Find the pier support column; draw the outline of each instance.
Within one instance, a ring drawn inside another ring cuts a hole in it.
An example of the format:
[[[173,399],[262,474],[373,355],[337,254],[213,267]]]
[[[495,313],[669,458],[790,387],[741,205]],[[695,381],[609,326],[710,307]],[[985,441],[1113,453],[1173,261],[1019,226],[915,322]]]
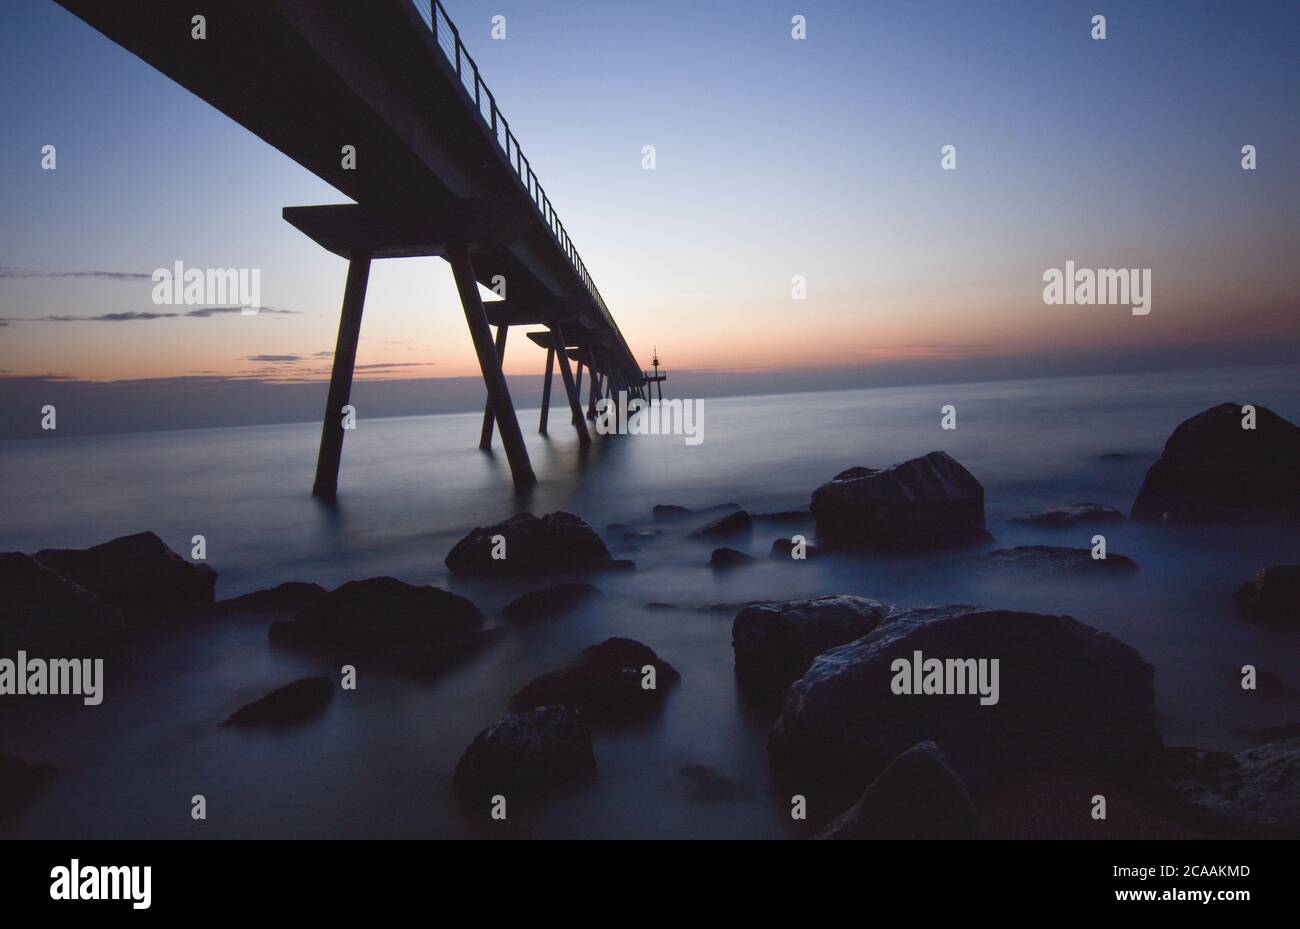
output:
[[[582,415],[581,404],[577,391],[561,328],[557,325],[552,328],[553,346],[559,362],[559,368],[569,402],[573,424],[578,434],[580,445],[587,446],[592,442],[585,420]]]
[[[500,425],[501,436],[515,485],[520,488],[532,485],[536,480],[494,344],[491,330],[481,301],[470,255],[464,245],[447,249],[449,258],[496,422]]]
[[[594,420],[596,416],[596,404],[600,391],[600,382],[601,376],[593,368],[591,373],[588,402],[587,415],[587,420]]]
[[[484,414],[479,448],[486,450],[491,448],[494,427],[494,416],[490,398],[485,404]],[[503,364],[507,337],[509,329],[508,325],[501,325],[497,327],[495,346],[499,364]]]
[[[327,499],[336,498],[344,433],[343,424],[343,408],[349,402],[371,259],[370,253],[358,251],[351,253],[329,388],[323,421],[316,474],[312,495]]]
[[[554,347],[548,347],[546,367],[543,385],[539,429],[539,433],[543,434],[547,433],[548,416],[550,400],[555,351]]]

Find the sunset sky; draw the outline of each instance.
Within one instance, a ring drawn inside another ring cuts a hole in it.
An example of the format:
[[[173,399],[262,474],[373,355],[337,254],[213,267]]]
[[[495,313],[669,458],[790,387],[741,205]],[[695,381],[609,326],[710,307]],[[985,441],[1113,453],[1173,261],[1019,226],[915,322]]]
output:
[[[1107,355],[1137,349],[1174,364],[1187,346],[1221,345],[1225,363],[1240,345],[1266,346],[1284,361],[1300,344],[1300,119],[1300,7],[1294,4],[1028,2],[991,8],[970,2],[626,3],[449,0],[445,2],[635,353],[647,365],[654,345],[672,369],[747,371],[963,360],[1007,354],[1049,360],[1062,350]],[[346,267],[279,218],[282,206],[347,201],[324,182],[48,0],[7,0],[0,9],[0,108],[6,129],[0,151],[0,375],[62,375],[95,380],[210,375],[316,379],[327,375]],[[358,362],[366,377],[457,377],[478,372],[448,267],[436,258],[377,262],[372,272]],[[102,322],[94,316],[155,312],[148,274],[181,259],[190,267],[260,268],[263,304],[282,312]],[[1152,268],[1152,313],[1139,318],[1120,306],[1044,306],[1042,273],[1070,259],[1081,267]],[[507,373],[539,373],[545,354],[520,338],[507,356]],[[807,15],[808,39],[791,40],[790,16]],[[1090,39],[1091,16],[1107,14],[1107,40]],[[957,146],[957,171],[940,170],[940,148]],[[1241,170],[1242,145],[1257,146],[1258,170]],[[492,15],[507,16],[507,40],[489,38]],[[41,170],[41,147],[57,146],[57,171]],[[791,299],[791,276],[807,277],[807,300]],[[657,170],[641,169],[642,145],[657,147]]]

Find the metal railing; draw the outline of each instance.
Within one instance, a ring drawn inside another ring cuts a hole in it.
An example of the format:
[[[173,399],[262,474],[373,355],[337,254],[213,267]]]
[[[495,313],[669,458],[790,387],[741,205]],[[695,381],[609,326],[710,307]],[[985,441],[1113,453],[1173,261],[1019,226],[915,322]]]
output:
[[[448,15],[440,0],[413,0],[416,9],[433,33],[436,43],[448,60],[467,95],[477,109],[486,127],[504,152],[506,159],[590,295],[614,332],[618,330],[605,303],[562,222],[559,218],[505,118],[499,110],[494,96],[481,77],[478,67],[462,41],[457,27]],[[629,357],[633,357],[625,344]]]

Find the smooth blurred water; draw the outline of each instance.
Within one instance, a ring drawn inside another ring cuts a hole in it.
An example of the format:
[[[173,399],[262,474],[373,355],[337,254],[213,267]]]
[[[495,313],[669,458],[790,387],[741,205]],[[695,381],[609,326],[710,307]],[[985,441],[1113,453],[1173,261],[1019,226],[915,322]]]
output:
[[[1253,626],[1234,613],[1230,593],[1261,566],[1300,561],[1298,534],[1276,530],[1180,532],[1127,524],[1105,528],[1109,549],[1139,561],[1138,575],[1100,581],[1045,577],[977,567],[969,552],[900,558],[860,557],[802,562],[769,561],[768,548],[788,528],[760,526],[751,543],[759,565],[722,576],[705,567],[710,550],[673,529],[632,553],[637,572],[597,578],[604,597],[579,614],[523,628],[507,626],[492,648],[433,683],[419,684],[363,670],[359,690],[338,695],[323,718],[285,733],[233,732],[215,726],[236,706],[298,676],[338,669],[268,648],[262,623],[238,620],[194,627],[136,646],[109,664],[104,705],[92,708],[32,698],[0,708],[0,750],[60,767],[60,777],[22,813],[0,824],[0,834],[31,836],[773,836],[802,834],[769,781],[764,747],[774,710],[745,701],[734,681],[729,612],[647,611],[648,600],[694,605],[853,592],[904,606],[964,602],[1073,615],[1134,645],[1156,666],[1157,698],[1166,742],[1235,750],[1248,744],[1237,730],[1300,720],[1295,696],[1242,692],[1237,669],[1250,662],[1300,690],[1300,637]],[[1300,367],[1268,367],[705,400],[704,443],[690,448],[678,437],[599,438],[584,456],[564,415],[552,410],[550,439],[535,435],[536,410],[520,411],[539,485],[527,498],[512,493],[503,453],[477,450],[477,414],[364,421],[347,438],[337,507],[310,499],[318,424],[0,442],[0,551],[88,545],[149,528],[185,554],[192,536],[203,533],[222,599],[292,579],[335,585],[380,574],[447,587],[471,597],[494,624],[498,609],[526,587],[472,584],[449,578],[441,560],[463,533],[521,510],[578,512],[601,532],[611,520],[645,525],[658,502],[703,507],[734,501],[754,513],[806,507],[812,489],[849,465],[883,466],[940,448],[955,456],[984,484],[994,547],[1033,543],[1088,547],[1094,529],[1051,531],[1010,524],[1012,515],[1081,500],[1129,508],[1147,468],[1177,423],[1218,402],[1257,403],[1300,421]],[[683,673],[660,715],[635,727],[598,730],[596,783],[572,793],[513,805],[506,825],[460,810],[451,799],[450,772],[473,735],[502,715],[507,697],[531,678],[612,634],[643,640]],[[738,783],[735,800],[707,803],[687,801],[674,779],[681,764],[708,763]],[[190,797],[207,797],[209,820],[190,820]],[[958,430],[940,430],[940,407],[956,405]],[[1108,452],[1130,453],[1124,462],[1098,459]]]

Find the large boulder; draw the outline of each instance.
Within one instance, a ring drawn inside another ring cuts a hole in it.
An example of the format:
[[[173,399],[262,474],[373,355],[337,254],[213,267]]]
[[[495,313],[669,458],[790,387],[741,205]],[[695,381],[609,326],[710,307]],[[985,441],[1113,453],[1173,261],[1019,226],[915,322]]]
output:
[[[1044,528],[1070,528],[1081,525],[1092,525],[1127,521],[1125,515],[1118,509],[1105,505],[1085,502],[1072,504],[1041,511],[1029,515],[1012,518],[1012,522]]]
[[[1260,838],[1300,838],[1300,736],[1270,742],[1234,754],[1189,748],[1170,748],[1164,750],[1156,772],[1159,786],[1182,810],[1210,825],[1226,827],[1237,833]]]
[[[945,452],[937,451],[881,470],[857,467],[842,472],[812,493],[811,506],[819,537],[835,542],[895,550],[918,550],[950,547],[988,540],[985,524],[983,487],[965,468]]]
[[[1249,581],[1238,589],[1234,595],[1234,600],[1246,615],[1265,622],[1300,626],[1300,565],[1280,565],[1267,568],[1259,572]]]
[[[343,657],[359,657],[377,654],[394,657],[415,670],[432,670],[475,651],[482,643],[482,614],[470,600],[432,586],[413,586],[388,576],[346,583],[298,613],[292,622],[273,622],[269,628],[270,641],[275,645],[321,651]]]
[[[119,538],[87,549],[48,549],[37,552],[34,557],[44,566],[67,578],[122,611],[128,621],[160,619],[173,612],[210,606],[213,602],[217,573],[208,565],[191,563],[172,550],[153,532],[144,532]]]
[[[746,606],[737,613],[733,622],[732,635],[737,675],[749,683],[773,689],[782,689],[801,677],[819,654],[867,635],[889,614],[890,608],[874,600],[849,595],[833,595],[785,602],[764,602]]]
[[[892,758],[921,741],[936,740],[967,784],[1012,773],[1067,766],[1127,772],[1155,745],[1153,669],[1133,647],[1069,617],[963,607],[931,607],[890,616],[867,636],[819,655],[805,675],[791,686],[769,740],[770,756],[780,772],[862,786]],[[941,692],[931,690],[933,661],[939,661]],[[913,693],[916,671],[924,672],[923,693]],[[984,665],[983,681],[973,679],[980,659],[998,660]],[[993,693],[980,695],[981,684]]]
[[[972,839],[981,837],[979,818],[965,786],[936,744],[928,741],[915,745],[890,762],[854,805],[824,828],[815,838],[821,839]]]
[[[269,615],[294,615],[303,609],[316,603],[326,596],[327,591],[315,583],[288,581],[271,588],[259,590],[229,599],[218,601],[215,606],[223,613],[262,616]]]
[[[1005,549],[998,549],[978,557],[982,563],[993,566],[1056,573],[1099,573],[1116,574],[1136,572],[1139,566],[1132,559],[1118,553],[1108,552],[1105,558],[1094,559],[1090,549],[1053,546],[1028,545]]]
[[[25,804],[37,790],[55,776],[57,770],[50,766],[31,764],[13,756],[0,754],[0,815],[10,812]]]
[[[298,723],[319,715],[327,706],[333,695],[335,685],[330,678],[319,676],[301,679],[276,689],[258,699],[240,707],[223,722],[223,726],[247,727],[260,726],[286,726]]]
[[[16,552],[0,554],[0,654],[11,655],[21,648],[34,656],[50,657],[86,654],[119,641],[125,636],[125,626],[121,612],[78,585],[43,566],[30,556]]]
[[[543,705],[560,704],[579,707],[598,720],[607,721],[631,718],[656,709],[666,696],[668,685],[681,679],[679,673],[647,646],[634,640],[615,637],[584,650],[570,666],[543,675],[528,683],[510,698],[509,709],[516,712]],[[654,688],[643,687],[647,667],[654,667]]]
[[[1204,411],[1181,423],[1166,442],[1162,455],[1149,469],[1132,509],[1133,519],[1171,525],[1189,525],[1262,520],[1300,520],[1300,428],[1264,407],[1255,406],[1255,429],[1243,428],[1242,404],[1224,403]]]
[[[558,786],[588,779],[596,769],[591,730],[581,711],[569,706],[542,706],[517,714],[510,714],[479,733],[464,753],[455,768],[453,784],[462,793],[477,797]]]
[[[558,571],[588,571],[608,565],[612,559],[604,542],[591,526],[574,514],[557,511],[539,518],[530,513],[520,513],[496,525],[476,528],[458,542],[446,557],[445,564],[452,573],[466,575],[514,575]],[[504,538],[504,557],[493,559],[493,552],[500,549],[492,540],[497,536]]]
[[[727,547],[723,547],[712,550],[708,566],[716,570],[725,571],[754,564],[756,560],[753,556],[735,549]]]

